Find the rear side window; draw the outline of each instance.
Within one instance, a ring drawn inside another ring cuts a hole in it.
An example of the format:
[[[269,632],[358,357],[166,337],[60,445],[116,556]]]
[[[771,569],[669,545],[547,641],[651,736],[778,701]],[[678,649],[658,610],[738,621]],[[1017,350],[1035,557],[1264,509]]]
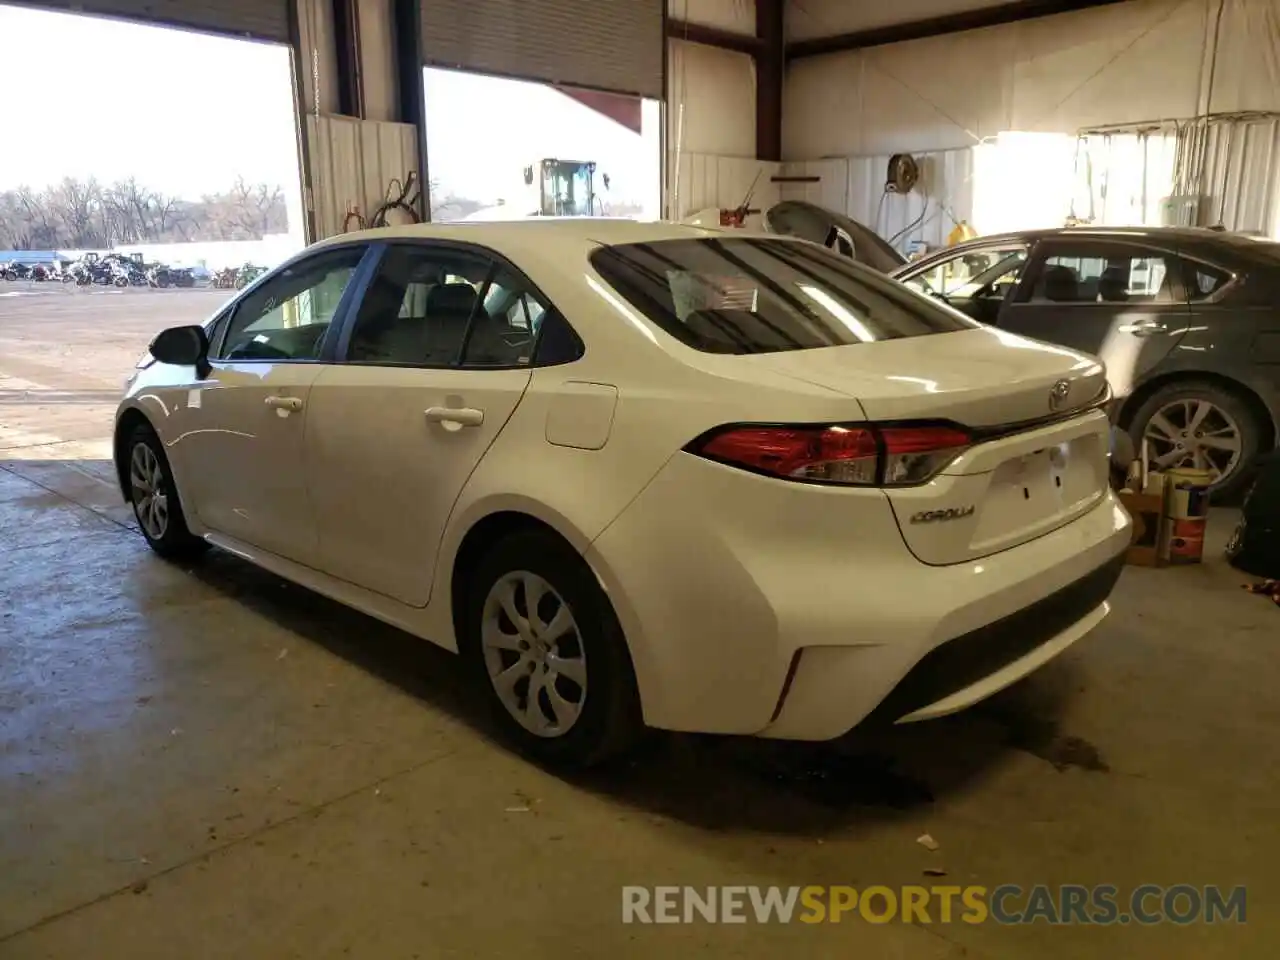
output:
[[[963,315],[815,245],[794,241],[759,238],[719,238],[663,241],[602,247],[590,256],[596,271],[653,323],[688,346],[708,353],[755,354],[852,344],[957,331],[979,326]]]

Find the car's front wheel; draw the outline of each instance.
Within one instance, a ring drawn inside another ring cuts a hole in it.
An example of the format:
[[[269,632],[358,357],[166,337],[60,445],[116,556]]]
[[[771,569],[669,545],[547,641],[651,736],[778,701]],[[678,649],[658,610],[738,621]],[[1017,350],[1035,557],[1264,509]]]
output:
[[[151,548],[162,557],[173,560],[188,559],[208,549],[207,542],[191,534],[186,524],[170,465],[157,435],[150,426],[144,424],[137,427],[130,436],[127,463],[130,500],[141,531]]]
[[[1250,481],[1253,465],[1259,451],[1263,428],[1252,408],[1238,395],[1213,383],[1186,381],[1166,385],[1151,395],[1135,413],[1130,423],[1130,433],[1140,451],[1144,440],[1152,469],[1164,470],[1182,467],[1204,470],[1212,477],[1212,491],[1216,498],[1233,499],[1242,494]]]
[[[568,545],[548,532],[530,531],[512,535],[495,544],[473,570],[464,617],[463,653],[490,703],[497,722],[518,748],[535,759],[552,764],[583,767],[598,763],[628,748],[643,729],[637,687],[627,646],[611,605],[586,562]]]

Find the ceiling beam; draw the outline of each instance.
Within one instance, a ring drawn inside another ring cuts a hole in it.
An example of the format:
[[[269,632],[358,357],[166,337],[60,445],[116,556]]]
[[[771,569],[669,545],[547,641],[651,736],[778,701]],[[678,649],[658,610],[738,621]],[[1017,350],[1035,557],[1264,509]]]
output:
[[[762,51],[763,45],[759,37],[725,30],[672,18],[668,18],[666,32],[670,38],[750,55],[755,57]]]
[[[896,24],[836,35],[796,41],[786,46],[786,60],[823,55],[949,34],[1108,5],[1124,0],[1016,0],[999,5],[911,22]]]

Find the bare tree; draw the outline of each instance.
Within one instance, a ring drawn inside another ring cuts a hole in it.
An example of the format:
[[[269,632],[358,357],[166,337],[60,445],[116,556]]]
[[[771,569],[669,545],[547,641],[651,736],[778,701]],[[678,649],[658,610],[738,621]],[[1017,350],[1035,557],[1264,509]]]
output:
[[[69,176],[59,184],[48,189],[43,196],[44,205],[61,226],[59,235],[68,237],[72,246],[83,247],[99,246],[106,241],[102,231],[101,209],[102,203],[101,188],[93,178],[83,182]]]
[[[0,249],[29,249],[88,248],[145,242],[220,240],[249,240],[288,230],[287,208],[283,189],[277,185],[249,182],[240,177],[226,192],[209,194],[194,202],[155,191],[131,176],[104,188],[91,178],[85,182],[70,177],[40,193],[26,186],[0,193]]]

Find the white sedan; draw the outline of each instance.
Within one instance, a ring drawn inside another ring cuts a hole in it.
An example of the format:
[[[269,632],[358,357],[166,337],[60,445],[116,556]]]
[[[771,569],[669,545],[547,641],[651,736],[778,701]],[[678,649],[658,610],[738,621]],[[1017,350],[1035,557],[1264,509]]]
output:
[[[1040,667],[1106,617],[1132,523],[1108,487],[1105,371],[1092,358],[997,331],[810,242],[770,235],[598,218],[388,228],[320,242],[241,292],[205,324],[161,332],[131,379],[115,423],[115,457],[121,486],[149,543],[162,557],[189,557],[210,544],[462,655],[517,746],[542,760],[588,763],[618,752],[646,727],[807,740],[833,739],[865,721],[911,722],[963,709]]]

